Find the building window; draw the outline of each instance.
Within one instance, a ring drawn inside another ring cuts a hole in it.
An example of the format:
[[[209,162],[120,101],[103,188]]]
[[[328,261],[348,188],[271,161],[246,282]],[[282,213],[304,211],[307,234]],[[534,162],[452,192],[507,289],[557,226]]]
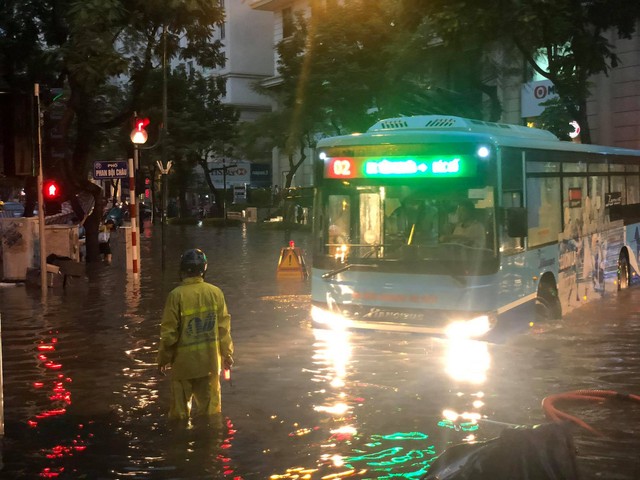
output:
[[[292,36],[294,32],[294,18],[292,9],[293,8],[289,7],[282,10],[282,30],[283,38],[287,38]]]
[[[556,242],[559,234],[562,230],[562,214],[560,192],[560,178],[556,177],[539,178],[531,177],[527,179],[528,240],[530,247]]]

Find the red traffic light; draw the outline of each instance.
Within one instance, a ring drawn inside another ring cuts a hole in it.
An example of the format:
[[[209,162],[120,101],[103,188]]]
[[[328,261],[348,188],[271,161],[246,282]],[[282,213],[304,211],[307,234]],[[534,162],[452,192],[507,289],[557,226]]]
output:
[[[60,200],[62,192],[60,185],[56,180],[46,180],[43,185],[43,192],[45,200]]]
[[[138,131],[143,131],[144,129],[150,122],[148,118],[136,118],[135,121],[135,129]]]
[[[144,144],[147,140],[148,136],[145,127],[150,123],[148,118],[134,118],[134,128],[131,133],[130,136],[132,143],[137,144]]]

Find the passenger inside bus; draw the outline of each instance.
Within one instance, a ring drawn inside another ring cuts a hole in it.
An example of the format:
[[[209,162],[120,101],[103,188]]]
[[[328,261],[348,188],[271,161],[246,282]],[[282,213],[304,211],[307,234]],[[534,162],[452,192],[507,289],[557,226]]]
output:
[[[456,212],[457,220],[450,234],[443,235],[439,238],[441,242],[456,243],[476,248],[486,248],[486,234],[484,225],[478,218],[478,214],[472,201],[465,199],[459,203]]]
[[[348,245],[350,242],[349,234],[350,210],[350,200],[348,196],[331,196],[328,207],[329,224],[328,233],[328,253],[332,256],[343,261],[348,252]]]

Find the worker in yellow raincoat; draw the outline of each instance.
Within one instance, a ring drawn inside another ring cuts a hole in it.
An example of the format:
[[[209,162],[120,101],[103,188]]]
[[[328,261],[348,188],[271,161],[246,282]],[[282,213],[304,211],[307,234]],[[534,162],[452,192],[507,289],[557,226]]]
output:
[[[162,374],[166,374],[167,369],[171,367],[171,401],[169,413],[169,420],[185,420],[200,415],[211,416],[221,413],[220,370],[232,368],[233,360],[233,344],[230,332],[230,319],[223,293],[220,288],[204,281],[204,276],[207,269],[207,258],[203,251],[198,249],[186,250],[181,259],[180,270],[182,284],[170,292],[167,298],[162,318],[158,359],[158,368]]]

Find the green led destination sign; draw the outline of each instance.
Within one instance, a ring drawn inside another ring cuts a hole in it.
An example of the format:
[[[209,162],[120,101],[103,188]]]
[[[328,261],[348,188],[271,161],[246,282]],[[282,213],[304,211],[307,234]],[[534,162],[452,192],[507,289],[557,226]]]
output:
[[[469,177],[475,175],[477,171],[476,159],[468,155],[420,155],[416,156],[362,157],[325,157],[325,177],[337,179],[372,178],[422,178]]]

